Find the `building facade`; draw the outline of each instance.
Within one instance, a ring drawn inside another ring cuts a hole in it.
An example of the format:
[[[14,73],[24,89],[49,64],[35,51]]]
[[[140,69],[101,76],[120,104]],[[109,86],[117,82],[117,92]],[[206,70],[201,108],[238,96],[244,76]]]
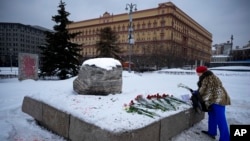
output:
[[[238,48],[232,50],[231,54],[233,62],[234,61],[246,61],[250,62],[250,42],[249,40],[248,44],[247,44],[241,48],[238,47]]]
[[[227,41],[229,42],[225,43],[217,44],[213,45],[213,46],[215,50],[213,53],[213,55],[229,55],[233,48],[233,46],[232,42]]]
[[[213,51],[211,61],[209,65],[207,66],[211,67],[228,66],[250,66],[250,40],[246,45],[241,48],[238,46],[237,45],[235,49],[232,48],[233,43],[228,41],[227,43],[217,44],[213,46]]]
[[[228,41],[225,43],[217,44],[213,45],[212,53],[211,62],[223,62],[230,61],[231,59],[230,54],[232,51],[233,45],[232,41],[230,41],[232,42]]]
[[[95,44],[99,40],[98,31],[103,28],[108,26],[119,35],[119,39],[118,44],[122,52],[120,55],[122,61],[127,61],[129,57],[130,47],[132,48],[132,62],[140,66],[152,66],[163,67],[170,66],[168,67],[181,66],[187,64],[194,64],[194,62],[200,61],[204,63],[210,63],[211,54],[212,34],[177,7],[171,2],[157,4],[159,7],[132,12],[133,24],[132,22],[133,30],[133,35],[135,42],[133,45],[128,43],[129,15],[126,13],[114,15],[107,12],[98,18],[75,22],[68,25],[67,28],[71,33],[77,32],[81,32],[81,34],[71,41],[82,45],[82,49],[81,53],[84,59],[96,57],[98,55],[96,51]]]
[[[49,30],[42,27],[36,26],[25,25],[20,23],[0,23],[0,65],[1,67],[12,66],[18,66],[18,53],[25,53],[40,54],[40,49],[37,47],[46,43],[45,38],[46,40],[46,36],[44,32],[44,31]]]

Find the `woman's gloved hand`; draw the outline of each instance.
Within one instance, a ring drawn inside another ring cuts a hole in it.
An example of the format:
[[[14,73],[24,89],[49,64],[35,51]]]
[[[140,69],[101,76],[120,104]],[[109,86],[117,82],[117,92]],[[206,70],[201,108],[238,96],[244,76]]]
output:
[[[191,92],[193,95],[197,95],[199,93],[198,90],[194,90]]]

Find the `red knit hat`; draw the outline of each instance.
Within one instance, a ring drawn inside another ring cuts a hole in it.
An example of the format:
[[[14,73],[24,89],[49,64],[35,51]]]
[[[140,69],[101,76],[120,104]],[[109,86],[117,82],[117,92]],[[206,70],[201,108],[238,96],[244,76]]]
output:
[[[199,73],[203,73],[207,71],[207,67],[205,66],[200,66],[196,68],[196,72]]]

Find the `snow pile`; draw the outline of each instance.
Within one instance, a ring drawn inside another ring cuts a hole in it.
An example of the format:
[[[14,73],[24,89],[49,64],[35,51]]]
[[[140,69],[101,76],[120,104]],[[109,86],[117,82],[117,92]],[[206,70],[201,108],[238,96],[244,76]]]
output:
[[[91,59],[84,61],[82,65],[91,65],[89,66],[94,65],[97,67],[104,68],[102,69],[110,70],[114,67],[121,66],[121,64],[118,60],[111,58],[93,58],[95,59]]]

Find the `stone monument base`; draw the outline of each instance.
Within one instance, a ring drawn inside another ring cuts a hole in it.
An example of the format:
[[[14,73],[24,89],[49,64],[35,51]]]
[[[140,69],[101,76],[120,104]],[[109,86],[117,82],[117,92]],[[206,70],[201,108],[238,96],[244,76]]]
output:
[[[204,113],[200,114],[196,113],[192,108],[185,110],[173,115],[164,118],[160,120],[142,128],[133,130],[116,133],[111,132],[96,126],[80,119],[68,113],[59,110],[43,102],[37,100],[30,97],[26,96],[23,101],[22,107],[22,111],[28,114],[37,120],[39,124],[43,126],[66,139],[73,141],[134,141],[166,141],[170,139],[174,136],[177,135],[184,130],[189,128],[203,119],[204,119]]]

